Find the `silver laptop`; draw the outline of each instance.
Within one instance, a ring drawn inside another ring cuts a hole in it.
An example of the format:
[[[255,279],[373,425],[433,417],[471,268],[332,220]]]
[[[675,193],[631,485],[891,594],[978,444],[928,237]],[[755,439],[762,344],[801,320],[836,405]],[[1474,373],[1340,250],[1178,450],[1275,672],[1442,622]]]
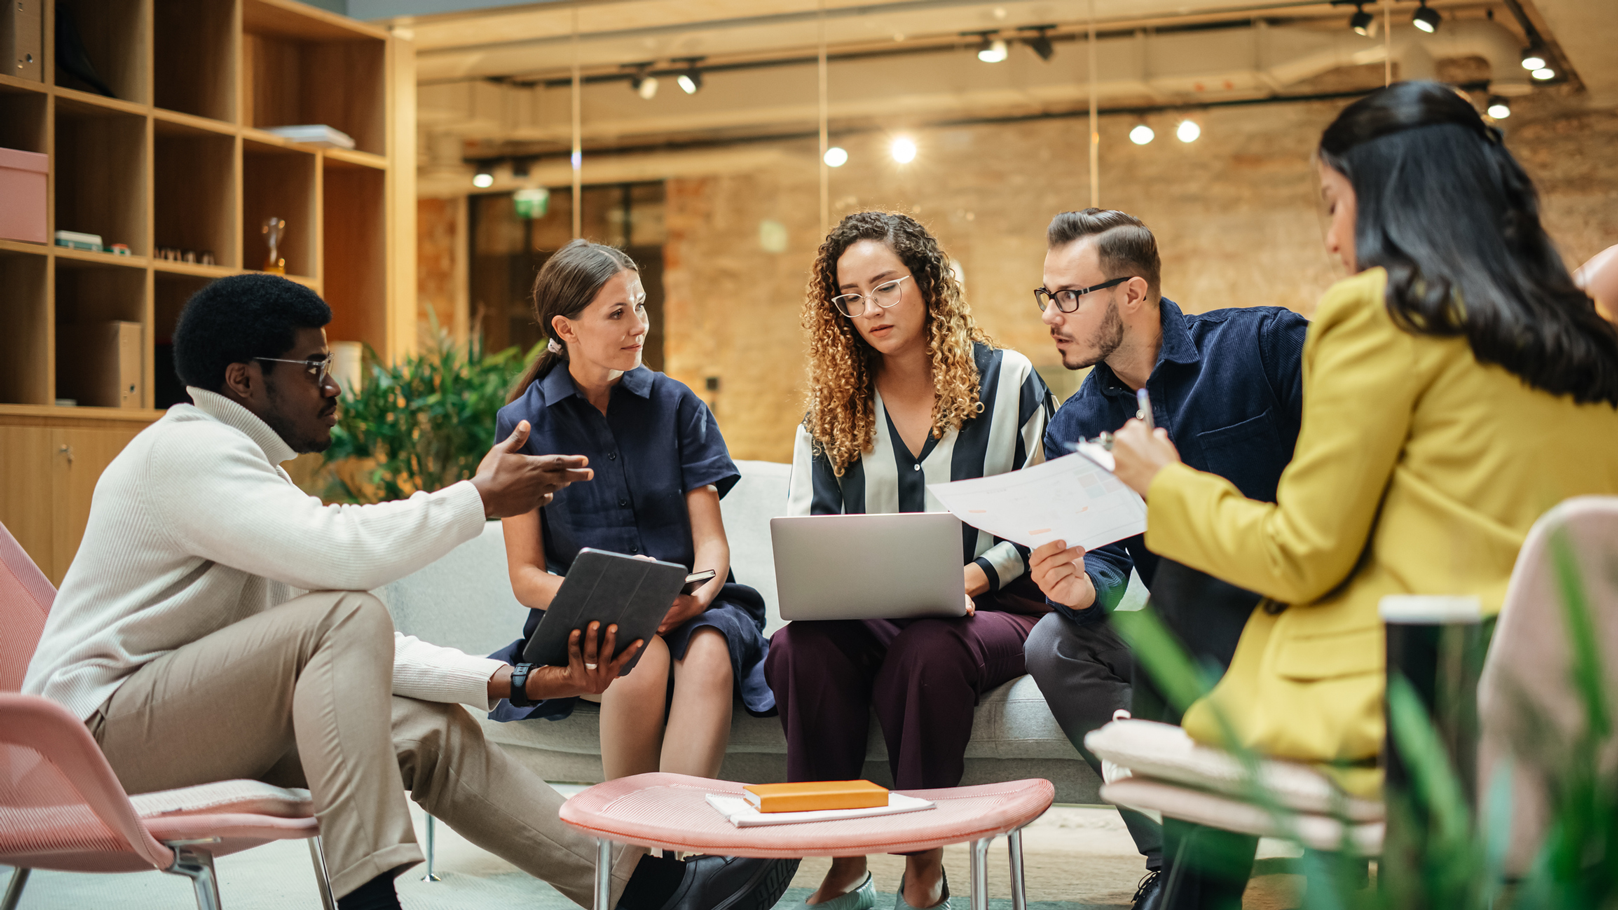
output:
[[[772,518],[771,529],[780,615],[788,621],[965,616],[962,524],[953,514],[917,513],[802,516]]]

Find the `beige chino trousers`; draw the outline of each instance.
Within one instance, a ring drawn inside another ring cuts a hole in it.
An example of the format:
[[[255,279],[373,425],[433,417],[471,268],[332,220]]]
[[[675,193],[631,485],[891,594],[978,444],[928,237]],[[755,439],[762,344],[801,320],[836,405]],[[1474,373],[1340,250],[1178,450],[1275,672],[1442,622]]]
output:
[[[427,811],[476,844],[550,884],[582,907],[592,906],[596,843],[558,820],[562,796],[486,740],[476,720],[460,705],[433,703],[391,695],[394,644],[392,620],[379,600],[363,592],[316,592],[287,602],[169,652],[131,675],[87,723],[125,789],[133,794],[233,779],[252,779],[311,790],[335,896],[343,896],[378,875],[422,861],[402,787]],[[622,847],[614,858],[613,904],[644,850]]]

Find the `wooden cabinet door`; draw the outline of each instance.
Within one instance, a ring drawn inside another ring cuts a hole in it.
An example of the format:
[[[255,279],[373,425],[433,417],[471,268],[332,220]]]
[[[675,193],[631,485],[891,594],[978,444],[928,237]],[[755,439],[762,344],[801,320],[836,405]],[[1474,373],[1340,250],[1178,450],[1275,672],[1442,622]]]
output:
[[[52,429],[47,427],[0,425],[0,520],[44,573],[58,584],[61,576],[55,572],[53,533],[54,527]]]
[[[54,516],[51,538],[52,564],[45,570],[55,584],[59,584],[78,549],[88,519],[95,487],[104,469],[143,427],[139,426],[54,428],[50,430],[51,478],[50,485]]]

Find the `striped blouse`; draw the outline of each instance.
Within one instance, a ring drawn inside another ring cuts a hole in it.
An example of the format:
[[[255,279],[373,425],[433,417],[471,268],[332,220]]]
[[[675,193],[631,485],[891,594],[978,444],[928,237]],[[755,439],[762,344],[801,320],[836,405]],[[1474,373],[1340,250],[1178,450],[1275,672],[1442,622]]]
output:
[[[999,474],[1043,462],[1042,437],[1055,408],[1053,397],[1026,357],[1018,352],[974,343],[974,356],[980,376],[981,414],[937,440],[928,435],[919,458],[911,456],[886,411],[880,393],[876,393],[874,447],[837,477],[825,456],[815,452],[809,431],[801,424],[797,430],[787,509],[790,515],[945,511],[926,485]],[[983,569],[993,591],[1026,572],[1026,549],[971,527],[963,525],[963,562],[974,561]]]

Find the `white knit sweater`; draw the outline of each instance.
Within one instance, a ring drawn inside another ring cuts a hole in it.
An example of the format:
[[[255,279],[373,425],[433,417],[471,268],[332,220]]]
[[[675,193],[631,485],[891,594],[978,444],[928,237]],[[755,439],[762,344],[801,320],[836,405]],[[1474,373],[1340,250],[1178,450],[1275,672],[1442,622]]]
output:
[[[163,654],[310,590],[372,590],[410,573],[480,534],[485,520],[480,494],[468,481],[382,505],[326,505],[298,489],[279,465],[296,454],[269,426],[239,404],[207,390],[189,388],[196,405],[179,405],[138,435],[110,464],[97,483],[83,540],[59,590],[22,688],[56,701],[86,719],[138,668]],[[400,696],[489,707],[486,683],[501,663],[396,634],[393,691]]]

